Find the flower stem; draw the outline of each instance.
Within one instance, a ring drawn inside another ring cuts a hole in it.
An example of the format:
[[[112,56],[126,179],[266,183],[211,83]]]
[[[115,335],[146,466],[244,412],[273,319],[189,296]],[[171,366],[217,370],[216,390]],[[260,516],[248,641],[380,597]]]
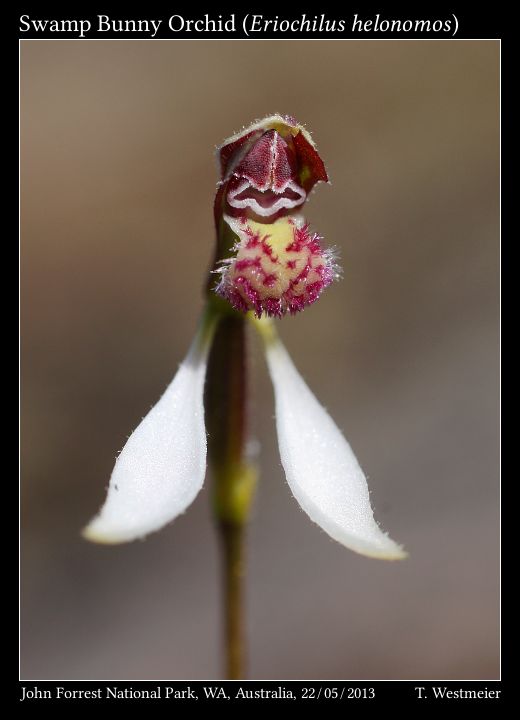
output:
[[[209,357],[205,401],[209,456],[214,478],[213,502],[216,521],[222,546],[226,666],[228,679],[242,679],[245,675],[244,591],[243,586],[245,571],[245,542],[246,528],[256,483],[256,470],[247,460],[245,451],[247,402],[247,377],[244,316],[228,310],[220,320]]]
[[[226,668],[226,675],[228,679],[241,679],[245,678],[246,658],[246,648],[244,628],[244,603],[243,582],[245,550],[244,546],[245,534],[244,526],[220,521],[219,528],[221,536],[223,552],[225,636]]]

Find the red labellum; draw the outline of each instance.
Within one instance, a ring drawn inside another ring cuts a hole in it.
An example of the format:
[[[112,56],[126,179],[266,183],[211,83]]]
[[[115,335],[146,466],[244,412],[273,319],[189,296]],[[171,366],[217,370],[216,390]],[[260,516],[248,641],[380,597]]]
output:
[[[221,172],[221,184],[226,184],[225,195],[227,212],[236,217],[243,216],[272,219],[289,213],[303,204],[314,185],[320,181],[326,182],[328,178],[325,168],[308,132],[291,117],[275,115],[251,126],[228,140],[218,150]]]

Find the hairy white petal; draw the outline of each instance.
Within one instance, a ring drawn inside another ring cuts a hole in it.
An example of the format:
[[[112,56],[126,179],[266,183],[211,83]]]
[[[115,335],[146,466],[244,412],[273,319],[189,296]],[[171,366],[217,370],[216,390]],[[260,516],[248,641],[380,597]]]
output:
[[[374,519],[366,479],[348,443],[331,418],[312,393],[298,372],[280,341],[272,336],[266,341],[267,360],[275,392],[276,406],[276,421],[281,458],[288,483],[295,497],[313,521],[320,525],[331,537],[357,553],[373,557],[391,560],[407,557],[405,551],[381,530]]]
[[[161,528],[187,509],[202,487],[206,470],[206,437],[204,421],[203,393],[208,353],[212,332],[202,325],[187,356],[163,395],[132,434],[117,459],[110,481],[107,498],[101,510],[83,532],[84,537],[95,542],[116,543],[134,540]]]

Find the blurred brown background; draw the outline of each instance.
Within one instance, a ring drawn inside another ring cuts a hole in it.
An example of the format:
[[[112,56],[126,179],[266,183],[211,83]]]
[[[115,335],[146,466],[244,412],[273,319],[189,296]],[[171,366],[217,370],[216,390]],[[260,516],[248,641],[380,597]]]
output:
[[[496,678],[499,672],[498,611],[498,75],[499,47],[497,42],[193,42],[35,42],[21,42],[23,414],[22,553],[22,678],[215,678],[221,675],[218,559],[206,488],[183,517],[143,543],[101,548],[82,541],[78,532],[101,505],[117,451],[168,383],[189,345],[201,306],[201,286],[213,246],[212,203],[216,179],[213,147],[251,120],[276,112],[293,114],[311,130],[329,170],[333,186],[319,186],[306,210],[313,228],[341,250],[345,277],[301,316],[281,322],[281,332],[302,374],[345,432],[368,475],[377,519],[411,554],[409,561],[393,565],[357,556],[330,540],[299,508],[285,484],[275,441],[272,393],[259,347],[253,342],[255,436],[261,440],[262,475],[249,541],[248,616],[252,678]]]

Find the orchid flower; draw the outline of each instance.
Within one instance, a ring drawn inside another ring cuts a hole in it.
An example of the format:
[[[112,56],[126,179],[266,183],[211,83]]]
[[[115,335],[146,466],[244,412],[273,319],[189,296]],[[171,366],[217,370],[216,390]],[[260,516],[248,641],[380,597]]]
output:
[[[214,209],[217,232],[217,249],[205,310],[189,352],[166,391],[129,438],[116,461],[104,506],[84,531],[85,538],[100,543],[118,543],[141,538],[165,526],[188,508],[203,486],[206,470],[207,443],[205,426],[204,387],[210,349],[220,321],[227,313],[246,314],[262,337],[275,396],[277,433],[281,460],[290,489],[301,507],[330,537],[354,551],[367,556],[391,560],[405,558],[405,551],[380,529],[373,515],[366,478],[345,437],[308,387],[278,337],[273,319],[301,311],[318,300],[323,290],[341,275],[334,250],[322,248],[322,238],[312,231],[300,212],[316,182],[328,182],[327,172],[308,131],[291,116],[273,115],[253,124],[227,140],[217,151],[221,175],[217,190]]]

